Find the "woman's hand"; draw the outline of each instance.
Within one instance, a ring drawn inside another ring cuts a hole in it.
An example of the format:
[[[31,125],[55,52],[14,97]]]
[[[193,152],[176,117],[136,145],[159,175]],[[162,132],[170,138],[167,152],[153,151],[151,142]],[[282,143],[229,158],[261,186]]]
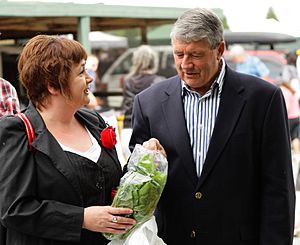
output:
[[[122,234],[126,232],[137,222],[133,219],[121,216],[127,214],[132,214],[132,210],[128,208],[117,208],[109,206],[92,206],[84,209],[84,215],[83,228],[96,232],[102,232],[116,234]]]
[[[150,150],[155,150],[160,152],[161,153],[166,157],[166,153],[164,149],[160,143],[156,138],[152,138],[148,140],[143,143],[143,147],[144,147]]]

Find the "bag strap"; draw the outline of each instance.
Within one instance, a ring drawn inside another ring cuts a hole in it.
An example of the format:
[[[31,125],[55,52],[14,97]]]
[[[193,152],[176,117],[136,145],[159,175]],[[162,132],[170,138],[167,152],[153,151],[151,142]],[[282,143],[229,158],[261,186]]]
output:
[[[32,151],[33,149],[32,150],[32,145],[31,145],[35,138],[35,133],[31,123],[28,117],[23,113],[18,113],[17,116],[24,122],[26,129],[27,136],[29,145],[29,150]]]

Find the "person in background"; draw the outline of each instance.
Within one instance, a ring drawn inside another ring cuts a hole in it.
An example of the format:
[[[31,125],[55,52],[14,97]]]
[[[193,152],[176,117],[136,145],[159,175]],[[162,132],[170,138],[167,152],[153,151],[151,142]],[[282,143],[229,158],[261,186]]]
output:
[[[86,62],[86,68],[88,73],[93,79],[89,86],[91,86],[89,88],[91,92],[89,95],[90,99],[90,103],[86,106],[88,109],[96,109],[97,111],[101,111],[102,107],[103,106],[107,104],[107,100],[106,98],[102,98],[93,94],[100,88],[101,91],[101,85],[98,74],[99,59],[94,55],[89,55]]]
[[[294,182],[296,187],[296,195],[295,218],[294,235],[299,237],[300,233],[300,205],[299,200],[300,194],[299,189],[300,191],[299,180],[300,176],[299,175],[300,153],[300,110],[299,101],[295,95],[295,90],[289,85],[291,84],[282,80],[278,83],[282,91],[284,96],[287,109],[287,113],[289,122],[289,126],[291,141],[291,145],[293,173]]]
[[[292,52],[288,52],[286,55],[287,64],[283,66],[282,75],[282,77],[281,78],[283,83],[288,85],[293,91],[293,95],[294,93],[298,101],[300,101],[300,81],[299,76],[296,65],[297,57],[296,51],[290,51]]]
[[[132,130],[131,120],[132,112],[133,102],[135,95],[154,84],[161,81],[166,78],[161,76],[156,75],[158,68],[158,56],[157,52],[153,50],[150,46],[146,45],[142,45],[134,51],[132,59],[132,65],[128,74],[125,79],[125,85],[123,95],[122,110],[124,114],[123,128],[121,134],[123,150],[126,159],[130,156],[130,151],[128,146]]]
[[[97,71],[99,63],[99,59],[94,55],[89,55],[86,61],[86,68],[88,73],[93,79],[89,86],[90,86],[89,88],[92,93],[96,90],[96,85],[99,78],[98,77]]]
[[[33,149],[29,151],[25,125],[19,117],[5,117],[0,122],[0,219],[1,223],[6,229],[6,236],[1,238],[5,245],[21,244],[26,245],[39,244],[48,245],[71,244],[92,245],[103,245],[109,243],[101,233],[106,232],[116,234],[125,233],[136,221],[125,216],[133,212],[128,208],[115,208],[110,206],[112,199],[112,192],[118,185],[122,175],[122,171],[114,145],[113,129],[108,127],[106,123],[99,114],[81,108],[89,102],[89,85],[92,80],[85,68],[87,53],[79,42],[58,36],[38,35],[29,40],[20,54],[18,65],[20,80],[26,89],[30,102],[28,108],[24,112],[31,122],[35,133],[35,138],[31,145]]]
[[[296,187],[296,197],[295,220],[295,225],[294,232],[295,236],[300,236],[300,177],[299,173],[300,159],[300,107],[299,103],[300,99],[300,83],[299,76],[296,65],[297,60],[297,56],[296,51],[289,51],[286,55],[287,64],[283,67],[282,76],[280,83],[280,86],[283,92],[285,99],[287,108],[287,112],[289,120],[289,124],[291,139],[291,144],[293,164],[294,179]]]
[[[297,55],[296,66],[298,74],[298,78],[300,81],[300,49],[297,49],[296,52]]]
[[[243,46],[236,44],[231,47],[229,56],[232,62],[233,61],[235,65],[235,70],[238,72],[244,73],[256,76],[261,78],[265,80],[269,80],[269,74],[270,72],[266,65],[257,57],[252,55],[247,54]]]
[[[291,147],[293,158],[298,162],[300,162],[300,108],[299,101],[295,94],[296,94],[294,89],[293,89],[289,83],[282,80],[282,81],[279,82],[279,86],[281,89],[284,96],[287,110],[287,114],[289,122],[289,127],[291,139]]]
[[[222,22],[212,11],[202,8],[195,8],[186,11],[178,18],[172,29],[171,38],[175,62],[178,75],[154,85],[135,96],[132,121],[133,129],[130,145],[131,150],[136,145],[151,137],[156,138],[165,149],[169,165],[167,182],[155,212],[159,235],[166,244],[181,245],[209,244],[244,245],[292,245],[293,240],[295,193],[293,179],[288,122],[284,98],[279,88],[257,77],[237,72],[229,68],[223,58],[225,46]]]
[[[18,97],[16,90],[11,83],[4,79],[0,77],[0,118],[6,115],[12,115],[17,113],[20,112],[20,105]]]

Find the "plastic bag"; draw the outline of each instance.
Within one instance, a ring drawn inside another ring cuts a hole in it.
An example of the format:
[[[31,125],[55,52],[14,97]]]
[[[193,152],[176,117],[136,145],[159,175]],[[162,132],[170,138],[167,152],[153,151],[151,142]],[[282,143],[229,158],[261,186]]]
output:
[[[112,241],[107,244],[109,245],[165,245],[165,244],[162,239],[157,236],[157,226],[156,221],[154,216],[152,216],[152,218],[144,223],[133,231],[125,240],[112,240]]]
[[[136,219],[136,224],[124,234],[116,234],[104,233],[103,235],[110,240],[116,240],[114,239],[122,240],[126,239],[130,234],[144,223],[153,217],[153,214],[163,190],[167,179],[168,163],[164,155],[157,151],[151,151],[138,144],[137,144],[134,149],[128,163],[128,172],[121,178],[119,187],[112,204],[113,207],[127,207],[133,209],[133,214],[126,216]]]

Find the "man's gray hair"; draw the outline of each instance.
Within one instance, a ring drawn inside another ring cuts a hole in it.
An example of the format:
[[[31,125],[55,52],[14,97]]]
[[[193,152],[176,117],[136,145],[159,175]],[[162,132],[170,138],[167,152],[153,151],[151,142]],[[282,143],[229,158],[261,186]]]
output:
[[[216,48],[223,39],[223,26],[222,22],[216,14],[209,10],[204,8],[195,8],[186,11],[178,18],[174,25],[170,35],[172,42],[176,40],[188,43],[194,41],[207,40],[210,45],[212,49]]]

